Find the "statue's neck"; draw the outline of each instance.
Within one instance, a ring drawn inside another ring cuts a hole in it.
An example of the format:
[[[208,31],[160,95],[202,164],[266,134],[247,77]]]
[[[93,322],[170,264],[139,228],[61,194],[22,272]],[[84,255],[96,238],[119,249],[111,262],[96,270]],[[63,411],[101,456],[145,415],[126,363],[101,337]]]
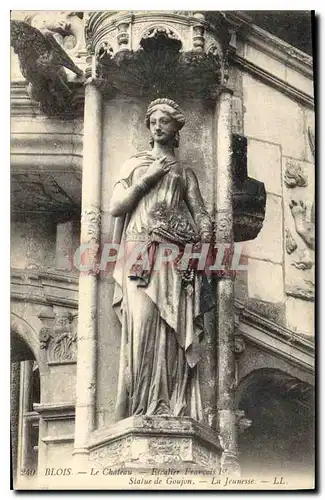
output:
[[[173,145],[165,144],[160,144],[154,143],[154,146],[152,150],[152,155],[156,157],[166,156],[168,160],[168,158],[175,158],[174,147]]]

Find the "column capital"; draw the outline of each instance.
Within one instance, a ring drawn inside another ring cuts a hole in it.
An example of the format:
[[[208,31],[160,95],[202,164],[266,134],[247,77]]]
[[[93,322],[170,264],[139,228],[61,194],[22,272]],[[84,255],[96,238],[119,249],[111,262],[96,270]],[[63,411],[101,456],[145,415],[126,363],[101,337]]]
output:
[[[219,88],[218,96],[219,98],[221,94],[222,95],[229,94],[231,97],[234,93],[234,90],[228,86],[226,85],[220,85]]]

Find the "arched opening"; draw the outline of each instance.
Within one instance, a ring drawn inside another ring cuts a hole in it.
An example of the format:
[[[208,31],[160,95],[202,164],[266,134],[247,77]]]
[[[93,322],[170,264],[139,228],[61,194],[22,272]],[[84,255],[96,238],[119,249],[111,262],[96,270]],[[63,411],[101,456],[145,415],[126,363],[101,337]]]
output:
[[[28,344],[16,330],[12,328],[11,335],[11,433],[12,468],[14,481],[20,474],[25,475],[33,475],[32,471],[36,471],[38,462],[39,419],[38,413],[33,410],[33,405],[40,402],[40,378],[39,367],[32,350]]]
[[[238,388],[238,409],[245,411],[245,417],[251,420],[252,426],[239,435],[239,458],[241,467],[244,474],[257,473],[263,475],[273,474],[283,476],[287,474],[314,474],[314,392],[312,386],[283,372],[265,369],[255,371],[246,378]]]

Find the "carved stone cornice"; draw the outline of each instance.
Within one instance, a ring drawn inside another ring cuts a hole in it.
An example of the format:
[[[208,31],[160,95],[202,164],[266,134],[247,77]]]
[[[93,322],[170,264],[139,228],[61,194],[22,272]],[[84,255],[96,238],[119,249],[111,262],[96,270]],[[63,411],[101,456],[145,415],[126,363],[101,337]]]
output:
[[[314,99],[309,95],[301,91],[265,70],[259,67],[238,54],[230,54],[230,62],[241,69],[251,74],[256,78],[278,90],[289,97],[309,108],[314,109]]]
[[[65,306],[74,309],[78,309],[78,281],[79,275],[76,273],[51,270],[33,270],[11,269],[11,300],[15,301],[20,301],[34,303],[45,305],[52,305]]]
[[[313,80],[313,58],[307,54],[303,52],[286,42],[265,30],[254,24],[252,18],[243,11],[222,11],[229,23],[235,23],[242,38],[250,44],[266,54],[301,73]]]
[[[59,420],[74,419],[75,415],[75,402],[64,402],[60,403],[33,403],[33,409],[41,416],[43,420],[48,421]]]

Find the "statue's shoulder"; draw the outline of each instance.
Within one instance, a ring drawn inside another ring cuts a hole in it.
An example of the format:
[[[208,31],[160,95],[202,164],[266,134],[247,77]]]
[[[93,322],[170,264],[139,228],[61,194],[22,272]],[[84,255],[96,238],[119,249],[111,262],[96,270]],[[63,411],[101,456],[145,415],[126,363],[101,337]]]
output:
[[[140,152],[133,155],[125,161],[121,169],[120,176],[121,179],[126,179],[130,177],[135,169],[141,166],[149,163],[151,156],[150,158],[150,153],[146,151],[142,151],[144,152]]]
[[[151,155],[150,151],[142,151],[135,154],[130,157],[130,160],[134,158],[140,159],[149,158],[151,157]]]

